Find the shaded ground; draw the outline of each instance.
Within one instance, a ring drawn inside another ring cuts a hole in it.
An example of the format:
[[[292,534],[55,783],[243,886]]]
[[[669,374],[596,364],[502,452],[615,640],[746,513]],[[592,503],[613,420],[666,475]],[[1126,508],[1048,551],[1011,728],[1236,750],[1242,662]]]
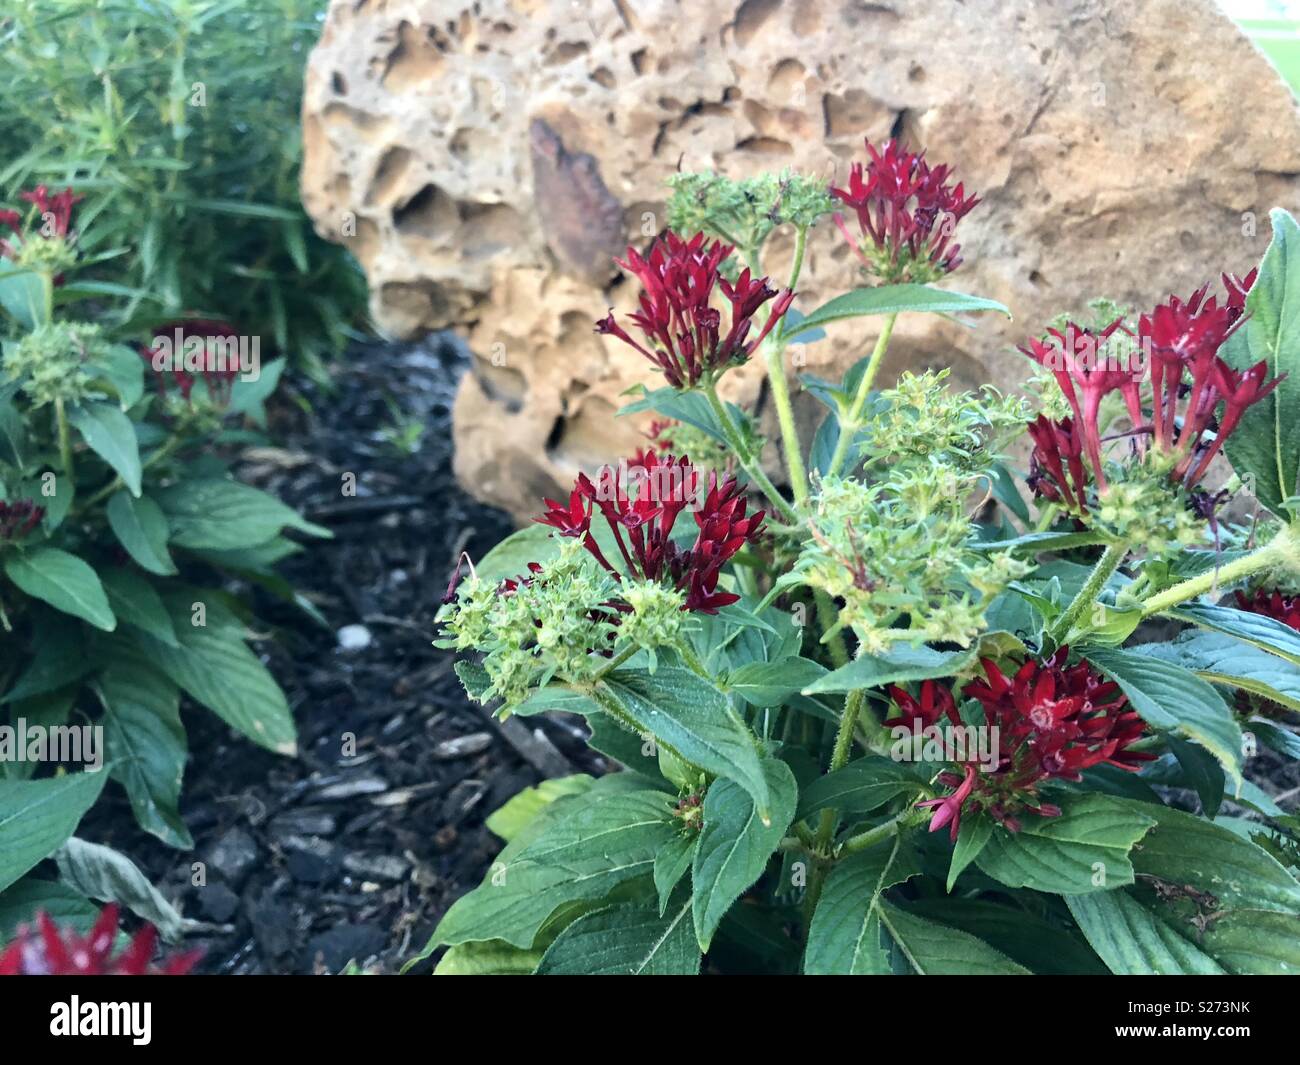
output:
[[[441,340],[426,346],[373,346],[353,353],[330,395],[304,386],[308,408],[281,409],[271,435],[283,446],[249,451],[240,474],[331,528],[336,536],[285,562],[280,569],[321,611],[330,627],[315,625],[303,612],[258,593],[256,612],[277,631],[260,649],[288,695],[301,735],[297,759],[272,756],[233,734],[214,716],[192,707],[184,712],[192,753],[180,809],[196,840],[195,852],[176,852],[137,830],[120,789],[110,789],[80,832],[125,850],[185,914],[212,927],[191,939],[208,947],[201,969],[210,972],[336,972],[351,959],[391,972],[424,944],[437,920],[454,899],[478,883],[499,846],[482,821],[509,796],[543,776],[602,769],[576,725],[535,719],[500,726],[464,698],[447,653],[432,647],[433,621],[455,560],[463,549],[478,557],[512,529],[505,515],[477,503],[457,487],[451,473],[450,405],[464,360],[453,344]],[[409,453],[392,441],[409,425],[426,427]],[[205,863],[206,886],[192,885],[194,861]],[[356,474],[356,497],[341,494],[347,473]]]

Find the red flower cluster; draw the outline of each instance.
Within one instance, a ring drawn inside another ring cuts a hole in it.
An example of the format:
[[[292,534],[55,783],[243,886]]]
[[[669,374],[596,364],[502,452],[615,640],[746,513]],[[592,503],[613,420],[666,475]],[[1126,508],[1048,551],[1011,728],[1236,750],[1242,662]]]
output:
[[[982,772],[973,761],[961,765],[962,772],[944,771],[938,781],[954,790],[947,795],[919,803],[919,808],[934,809],[930,832],[949,826],[951,839],[957,840],[962,813],[983,810],[1013,832],[1019,830],[1022,810],[1049,817],[1059,814],[1059,807],[1038,800],[1037,787],[1049,779],[1078,780],[1083,770],[1105,763],[1133,772],[1155,756],[1128,749],[1144,734],[1144,723],[1115,684],[1106,680],[1085,661],[1066,667],[1068,648],[1062,648],[1041,663],[1030,658],[1010,679],[990,659],[982,659],[986,679],[972,681],[963,688],[963,694],[982,703],[987,728],[997,728],[998,764],[993,772]],[[962,724],[950,692],[932,681],[925,681],[918,700],[895,686],[889,690],[903,716],[884,722],[888,727],[927,728],[946,715],[956,726]]]
[[[135,934],[121,954],[112,956],[118,929],[118,906],[111,903],[103,909],[88,935],[81,936],[71,929],[60,929],[45,911],[37,914],[38,937],[25,926],[20,926],[17,937],[10,946],[0,952],[0,975],[182,975],[188,973],[200,958],[202,950],[194,950],[172,956],[157,967],[150,965],[157,942],[157,929],[148,924]]]
[[[45,508],[36,504],[30,499],[9,501],[0,501],[0,541],[10,542],[22,539],[31,533],[41,522],[45,514]]]
[[[1261,588],[1248,595],[1239,590],[1235,594],[1239,609],[1272,618],[1300,632],[1300,595],[1285,596],[1279,589],[1267,589]]]
[[[1112,391],[1120,391],[1128,411],[1137,453],[1145,453],[1147,442],[1170,461],[1170,480],[1190,491],[1199,481],[1248,408],[1268,395],[1283,377],[1267,381],[1268,365],[1262,361],[1244,371],[1233,370],[1217,352],[1244,319],[1245,299],[1257,276],[1255,270],[1243,278],[1222,274],[1226,295],[1222,303],[1207,294],[1208,284],[1184,300],[1174,297],[1139,318],[1135,349],[1120,357],[1103,347],[1123,323],[1118,319],[1097,333],[1069,324],[1064,331],[1048,330],[1048,340],[1034,340],[1020,350],[1053,373],[1071,407],[1074,418],[1055,423],[1041,417],[1028,428],[1034,442],[1035,489],[1043,498],[1062,499],[1078,513],[1087,512],[1083,500],[1089,473],[1101,492],[1106,490],[1098,415],[1103,398]],[[1088,457],[1090,472],[1077,462],[1079,449]]]
[[[51,195],[47,186],[41,184],[31,191],[21,192],[19,198],[34,205],[40,216],[37,226],[37,235],[48,238],[66,238],[70,230],[73,206],[85,197],[74,194],[70,186],[62,192]],[[0,223],[23,240],[27,239],[21,213],[10,209],[0,210]],[[7,242],[0,239],[0,254],[12,259],[16,258],[17,251]]]
[[[643,334],[649,347],[637,343],[616,321],[613,312],[595,324],[597,333],[612,335],[632,346],[661,370],[672,388],[690,388],[703,381],[708,382],[727,367],[744,363],[788,309],[794,297],[789,288],[779,293],[768,284],[768,278],[754,278],[746,267],[733,284],[718,272],[734,249],[720,242],[707,243],[703,232],[686,241],[671,232],[657,241],[645,259],[630,245],[625,260],[615,260],[642,283],[639,311],[629,316]],[[715,286],[730,305],[730,322],[724,336],[720,311],[710,304]],[[775,296],[770,315],[756,337],[748,340],[756,313]]]
[[[896,140],[888,140],[880,151],[867,139],[868,164],[853,163],[847,188],[831,188],[830,193],[856,212],[862,236],[876,249],[876,259],[869,258],[844,224],[843,217],[837,215],[835,221],[869,269],[874,270],[888,283],[912,280],[928,281],[956,269],[961,263],[960,246],[951,241],[957,223],[981,201],[976,195],[966,197],[963,184],[949,185],[950,168],[946,165],[931,167],[920,154],[904,150]]]
[[[140,354],[153,370],[159,393],[165,395],[174,388],[184,402],[189,403],[195,382],[200,378],[204,381],[210,398],[217,405],[225,408],[229,403],[233,385],[240,372],[238,365],[227,365],[220,369],[214,367],[191,371],[176,365],[160,368],[156,358],[160,341],[166,340],[171,346],[171,357],[177,360],[183,359],[186,346],[196,337],[206,345],[213,339],[238,337],[239,333],[228,323],[219,320],[192,319],[166,323],[155,328],[150,346],[140,348]]]
[[[597,508],[605,518],[628,574],[637,579],[666,582],[686,594],[685,610],[711,613],[738,600],[739,596],[716,590],[722,568],[746,542],[754,542],[760,533],[765,515],[761,509],[747,516],[747,506],[737,480],[709,474],[707,490],[703,490],[703,479],[686,458],[643,453],[628,469],[628,480],[637,483],[635,495],[627,484],[608,484],[612,478],[602,478],[600,489],[584,474],[580,474],[567,503],[546,499],[547,513],[536,521],[570,537],[579,537],[597,562],[618,579],[621,573],[606,559],[590,529]],[[682,548],[671,536],[678,517],[688,507],[692,510],[698,530],[694,543],[689,549]]]

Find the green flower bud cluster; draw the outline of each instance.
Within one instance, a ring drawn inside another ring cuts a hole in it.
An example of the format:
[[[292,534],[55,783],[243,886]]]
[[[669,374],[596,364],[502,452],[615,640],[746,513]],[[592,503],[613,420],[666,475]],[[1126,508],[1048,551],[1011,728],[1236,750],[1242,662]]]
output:
[[[485,652],[483,664],[491,683],[479,701],[501,698],[507,711],[523,702],[535,689],[555,677],[579,684],[600,668],[604,660],[596,652],[612,650],[616,624],[607,604],[619,591],[614,581],[590,560],[579,539],[565,540],[556,556],[534,573],[502,585],[473,576],[464,583],[442,622],[445,639],[438,644],[459,650],[476,649]]]
[[[672,191],[668,205],[668,226],[676,232],[687,235],[700,231],[711,233],[730,243],[737,243],[743,250],[758,249],[777,226],[788,223],[803,227],[812,226],[820,217],[835,211],[835,201],[830,197],[825,180],[785,170],[780,175],[764,174],[738,180],[707,172],[676,174],[668,180]]]
[[[79,323],[56,322],[44,325],[29,333],[16,343],[5,343],[2,365],[6,380],[19,382],[21,390],[36,408],[60,399],[68,404],[79,402],[89,391],[91,376],[85,365],[105,345],[98,326]]]
[[[871,438],[865,451],[871,463],[919,461],[937,468],[946,467],[959,477],[981,474],[991,469],[998,448],[1006,440],[1021,433],[1031,417],[1029,405],[1020,397],[1004,396],[989,385],[976,392],[953,392],[944,384],[951,371],[945,370],[903,374],[893,388],[882,391],[876,401],[871,423]]]
[[[804,582],[841,602],[838,627],[851,627],[870,653],[880,653],[897,640],[954,642],[965,647],[986,627],[983,615],[989,603],[1011,581],[1025,575],[1030,567],[1006,554],[991,555],[972,548],[972,526],[964,511],[964,501],[974,480],[942,465],[924,466],[917,464],[895,468],[887,479],[870,485],[851,478],[823,481],[816,499],[811,542],[804,547],[796,567]]]
[[[675,645],[683,638],[685,625],[690,615],[682,611],[686,596],[681,592],[658,582],[624,583],[619,592],[620,597],[631,610],[622,615],[617,636],[620,649],[625,646],[634,646],[649,653],[653,669],[656,648]]]
[[[1149,557],[1167,556],[1184,548],[1207,546],[1207,522],[1188,508],[1186,492],[1172,486],[1169,480],[1169,466],[1158,455],[1150,454],[1146,461],[1123,464],[1108,464],[1109,487],[1096,503],[1089,525],[1114,537],[1135,551],[1146,551]]]
[[[76,252],[63,236],[40,237],[36,236],[23,242],[17,251],[16,262],[17,267],[30,269],[53,276],[60,274],[71,268],[77,261]]]

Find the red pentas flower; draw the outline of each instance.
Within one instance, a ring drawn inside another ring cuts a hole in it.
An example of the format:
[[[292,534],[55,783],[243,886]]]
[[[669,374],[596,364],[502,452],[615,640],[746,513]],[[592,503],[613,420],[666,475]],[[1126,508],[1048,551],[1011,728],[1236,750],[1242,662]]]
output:
[[[1142,457],[1151,447],[1167,465],[1171,482],[1190,491],[1196,486],[1248,408],[1266,397],[1283,378],[1268,379],[1268,364],[1262,361],[1244,370],[1236,370],[1218,355],[1221,346],[1245,320],[1245,300],[1257,276],[1255,270],[1245,276],[1221,275],[1226,294],[1222,301],[1208,295],[1208,284],[1184,299],[1174,296],[1139,318],[1134,345],[1128,352],[1107,341],[1123,326],[1120,318],[1095,334],[1072,324],[1063,331],[1050,329],[1046,340],[1034,340],[1020,351],[1052,371],[1074,414],[1070,432],[1080,434],[1093,479],[1103,495],[1107,489],[1098,416],[1103,398],[1114,390],[1122,394],[1132,425],[1133,450]],[[1054,450],[1059,450],[1065,467],[1069,450],[1057,446],[1074,442],[1049,433],[1040,419],[1029,428],[1038,456],[1052,478],[1051,490],[1063,495],[1062,485],[1050,463]]]
[[[966,196],[963,183],[949,184],[950,168],[946,165],[931,167],[920,153],[909,152],[892,138],[879,150],[868,140],[864,143],[870,161],[853,163],[846,188],[831,187],[830,193],[856,212],[862,240],[855,239],[839,214],[834,220],[868,269],[888,283],[934,280],[961,265],[960,246],[951,240],[956,226],[980,201],[977,195]]]
[[[1237,604],[1242,610],[1272,618],[1300,632],[1300,595],[1286,595],[1279,589],[1260,588],[1248,594],[1238,590],[1235,594]]]
[[[117,936],[119,911],[116,904],[110,904],[103,909],[90,932],[83,937],[70,928],[60,929],[46,912],[38,913],[36,921],[38,934],[26,926],[20,926],[15,940],[0,953],[0,975],[181,975],[189,972],[203,954],[199,949],[174,955],[157,966],[151,964],[157,943],[157,930],[148,924],[134,935],[122,952],[114,957],[114,943]]]
[[[28,499],[8,501],[0,501],[0,541],[11,542],[25,538],[39,525],[45,514],[45,508]]]
[[[1090,480],[1082,459],[1083,443],[1081,434],[1075,431],[1074,419],[1052,420],[1041,414],[1027,428],[1035,446],[1030,458],[1030,472],[1026,482],[1029,487],[1038,497],[1063,504],[1068,510],[1079,515],[1087,515],[1087,491]]]
[[[9,209],[0,210],[0,223],[25,242],[33,236],[47,239],[67,237],[70,231],[73,206],[84,198],[68,187],[62,192],[51,194],[47,186],[42,184],[32,190],[19,193],[19,198],[35,206],[39,217],[35,220],[33,228],[34,232],[30,234],[24,230],[21,212]],[[11,259],[17,258],[17,249],[7,242],[0,239],[0,254]]]
[[[241,372],[238,357],[223,351],[218,358],[217,345],[224,341],[238,340],[240,335],[232,325],[221,320],[191,319],[166,323],[155,327],[150,346],[140,348],[141,357],[150,364],[160,394],[167,395],[174,389],[184,402],[189,403],[196,381],[203,379],[210,399],[219,407],[229,405],[232,387]]]
[[[1009,678],[991,659],[981,659],[985,678],[971,681],[961,691],[981,703],[996,764],[991,771],[970,758],[939,775],[938,782],[954,791],[917,805],[936,812],[929,825],[932,832],[948,825],[952,839],[956,841],[962,814],[983,811],[1012,831],[1019,831],[1023,812],[1054,817],[1060,809],[1038,798],[1037,788],[1051,779],[1077,781],[1084,770],[1103,763],[1134,771],[1156,756],[1130,749],[1144,733],[1145,725],[1116,684],[1105,679],[1084,660],[1067,667],[1068,647],[1041,661],[1029,659]],[[904,716],[890,723],[916,730],[910,717],[926,719],[924,687],[920,707],[903,705]],[[961,722],[955,713],[947,713],[948,700],[931,697],[931,708],[942,706],[955,725]],[[927,725],[936,723],[939,715],[931,710]]]
[[[764,511],[749,513],[738,481],[711,473],[706,481],[685,457],[642,453],[635,464],[623,464],[621,471],[606,466],[597,485],[581,473],[567,503],[546,499],[547,513],[535,521],[555,528],[562,536],[579,537],[598,563],[620,581],[623,575],[600,550],[590,527],[597,508],[608,525],[628,576],[647,581],[662,581],[687,594],[684,609],[711,613],[740,599],[737,595],[716,590],[722,568],[745,543],[756,540],[762,529]],[[690,509],[698,529],[693,545],[685,549],[672,537],[679,515]]]
[[[660,369],[671,386],[685,389],[714,379],[728,367],[744,363],[788,309],[794,297],[789,288],[779,293],[763,278],[754,278],[746,267],[734,284],[718,272],[734,248],[719,241],[709,243],[701,232],[688,241],[669,231],[644,258],[630,245],[625,259],[616,262],[637,277],[642,286],[638,311],[629,316],[645,337],[646,347],[634,340],[616,321],[613,313],[596,323],[596,332],[612,335],[632,346]],[[751,338],[754,318],[763,305],[776,297],[764,326]],[[722,314],[712,303],[715,288],[730,306],[730,317],[724,334]]]

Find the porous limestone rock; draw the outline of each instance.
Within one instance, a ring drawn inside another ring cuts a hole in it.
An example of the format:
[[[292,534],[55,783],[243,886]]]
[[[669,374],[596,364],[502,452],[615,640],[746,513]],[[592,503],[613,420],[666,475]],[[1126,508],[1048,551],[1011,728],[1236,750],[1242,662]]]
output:
[[[1029,4],[990,0],[746,0],[729,3],[537,0],[334,0],[306,74],[302,192],[319,233],[349,245],[369,276],[375,320],[402,338],[443,327],[462,330],[476,356],[455,411],[457,474],[473,492],[522,516],[587,467],[635,448],[639,426],[610,418],[629,383],[655,380],[640,357],[591,329],[609,306],[626,311],[636,295],[610,261],[629,241],[643,247],[662,228],[666,178],[678,170],[714,169],[733,176],[786,167],[842,179],[863,141],[895,134],[949,163],[985,200],[960,226],[966,264],[945,284],[1006,302],[1016,321],[983,316],[972,329],[939,317],[903,316],[885,370],[950,365],[958,382],[1017,386],[1028,367],[1012,346],[1057,314],[1103,294],[1140,307],[1256,261],[1269,239],[1268,208],[1296,205],[1300,128],[1294,98],[1267,62],[1210,0],[1066,0]],[[855,262],[834,226],[823,224],[813,233],[796,305],[805,311],[856,283]],[[802,349],[809,372],[835,376],[871,346],[875,322],[858,318]],[[730,397],[765,407],[760,366],[752,365],[726,379]],[[763,265],[778,276],[788,268],[789,237],[776,235]],[[807,394],[798,400],[806,430],[814,412]]]

